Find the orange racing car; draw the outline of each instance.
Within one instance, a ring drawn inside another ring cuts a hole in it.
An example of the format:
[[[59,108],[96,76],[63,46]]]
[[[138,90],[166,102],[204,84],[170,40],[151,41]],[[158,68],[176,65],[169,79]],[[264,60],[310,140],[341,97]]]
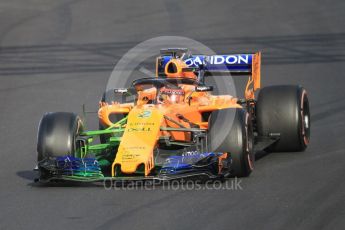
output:
[[[190,177],[223,178],[231,176],[246,177],[254,170],[255,152],[259,150],[274,151],[303,151],[309,143],[310,129],[310,121],[309,104],[306,91],[303,87],[291,85],[270,86],[260,89],[261,53],[224,55],[192,55],[186,48],[161,49],[161,54],[156,61],[156,76],[136,80],[127,88],[120,88],[105,92],[100,102],[98,114],[100,130],[84,130],[82,119],[74,113],[60,112],[46,113],[40,121],[37,142],[39,181],[65,180],[84,181],[99,181],[108,178],[115,180],[156,179],[161,180]],[[239,98],[229,95],[213,95],[214,87],[205,83],[205,79],[212,74],[214,78],[222,74],[247,75],[248,79],[243,98]],[[254,96],[258,90],[258,97]],[[96,142],[98,136],[100,141]]]

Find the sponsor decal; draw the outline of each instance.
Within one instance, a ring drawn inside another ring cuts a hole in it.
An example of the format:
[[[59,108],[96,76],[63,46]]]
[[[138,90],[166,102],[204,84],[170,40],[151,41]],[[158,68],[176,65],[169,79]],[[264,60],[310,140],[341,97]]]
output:
[[[126,147],[126,150],[143,150],[147,148],[144,146],[129,146],[131,147]]]
[[[162,89],[162,93],[169,95],[184,95],[184,91],[181,89],[174,89],[164,88],[166,89]]]
[[[213,65],[223,65],[221,64],[230,65],[246,65],[251,64],[251,55],[247,54],[242,54],[244,55],[223,55],[203,56],[194,56],[186,60],[185,61],[185,62],[189,67],[198,66],[204,63],[210,64]]]
[[[123,154],[122,157],[122,161],[125,162],[133,162],[140,157],[140,154],[134,154],[128,153],[130,154]]]
[[[213,87],[211,86],[196,86],[196,88],[195,88],[197,92],[200,92],[213,91]]]
[[[151,116],[152,112],[148,110],[145,110],[143,111],[138,114],[138,118],[149,118]]]
[[[130,132],[150,132],[151,130],[151,128],[149,127],[138,127],[140,128],[132,127],[134,128],[129,128],[125,131]]]
[[[128,148],[124,148],[126,149],[123,149],[122,157],[122,161],[125,162],[131,162],[135,161],[139,156],[140,158],[140,154],[138,153],[133,153],[132,151],[128,151]]]
[[[152,126],[155,124],[152,122],[131,122],[130,121],[129,126]]]

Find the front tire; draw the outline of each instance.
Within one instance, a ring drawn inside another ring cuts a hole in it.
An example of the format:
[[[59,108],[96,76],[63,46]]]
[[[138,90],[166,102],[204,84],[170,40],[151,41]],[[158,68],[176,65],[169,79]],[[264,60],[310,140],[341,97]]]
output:
[[[209,122],[209,130],[207,138],[209,149],[213,152],[220,152],[228,154],[228,161],[231,161],[231,175],[239,177],[248,177],[254,169],[254,165],[255,157],[253,149],[253,132],[251,119],[248,113],[242,109],[225,109],[212,112]],[[225,123],[230,124],[227,129]],[[221,138],[223,141],[218,142]]]
[[[46,113],[41,120],[39,125],[38,132],[37,151],[38,155],[37,158],[38,162],[51,157],[70,156],[74,156],[76,149],[76,136],[82,131],[83,127],[81,119],[77,115],[73,113],[63,112]]]

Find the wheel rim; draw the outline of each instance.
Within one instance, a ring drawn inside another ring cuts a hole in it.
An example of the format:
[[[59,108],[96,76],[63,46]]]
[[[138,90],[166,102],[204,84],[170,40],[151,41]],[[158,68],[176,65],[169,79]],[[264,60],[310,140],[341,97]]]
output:
[[[251,127],[249,123],[249,115],[247,112],[246,119],[246,135],[247,147],[246,145],[247,157],[248,165],[251,172],[254,168],[254,162],[253,145],[253,139],[252,135],[249,135],[249,128],[251,131]]]
[[[304,89],[302,93],[301,104],[301,109],[302,131],[302,135],[303,141],[305,145],[308,145],[310,136],[310,118],[309,103],[306,92]]]

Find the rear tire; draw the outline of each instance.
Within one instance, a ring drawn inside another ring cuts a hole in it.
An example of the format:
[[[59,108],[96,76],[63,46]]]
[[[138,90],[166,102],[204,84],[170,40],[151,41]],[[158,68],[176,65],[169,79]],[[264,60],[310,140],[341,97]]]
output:
[[[63,112],[55,112],[53,113],[48,113],[44,115],[40,122],[38,130],[38,134],[37,149],[38,156],[37,158],[38,162],[48,158],[53,157],[65,156],[69,155],[73,156],[76,150],[76,136],[82,131],[83,127],[81,119],[77,115],[73,113]]]
[[[299,151],[304,151],[309,143],[310,135],[310,118],[309,103],[306,91],[303,87],[292,85],[284,85],[280,86],[274,86],[266,87],[260,90],[256,107],[256,114],[258,134],[261,136],[267,136],[273,133],[280,133],[280,139],[274,144],[267,149],[270,151],[282,151],[286,152]]]
[[[254,168],[255,155],[253,149],[253,132],[251,119],[248,113],[242,109],[225,109],[212,112],[209,122],[209,130],[207,138],[209,149],[213,152],[220,152],[228,154],[228,161],[231,161],[231,175],[239,177],[248,177]],[[227,129],[225,123],[230,124]]]

